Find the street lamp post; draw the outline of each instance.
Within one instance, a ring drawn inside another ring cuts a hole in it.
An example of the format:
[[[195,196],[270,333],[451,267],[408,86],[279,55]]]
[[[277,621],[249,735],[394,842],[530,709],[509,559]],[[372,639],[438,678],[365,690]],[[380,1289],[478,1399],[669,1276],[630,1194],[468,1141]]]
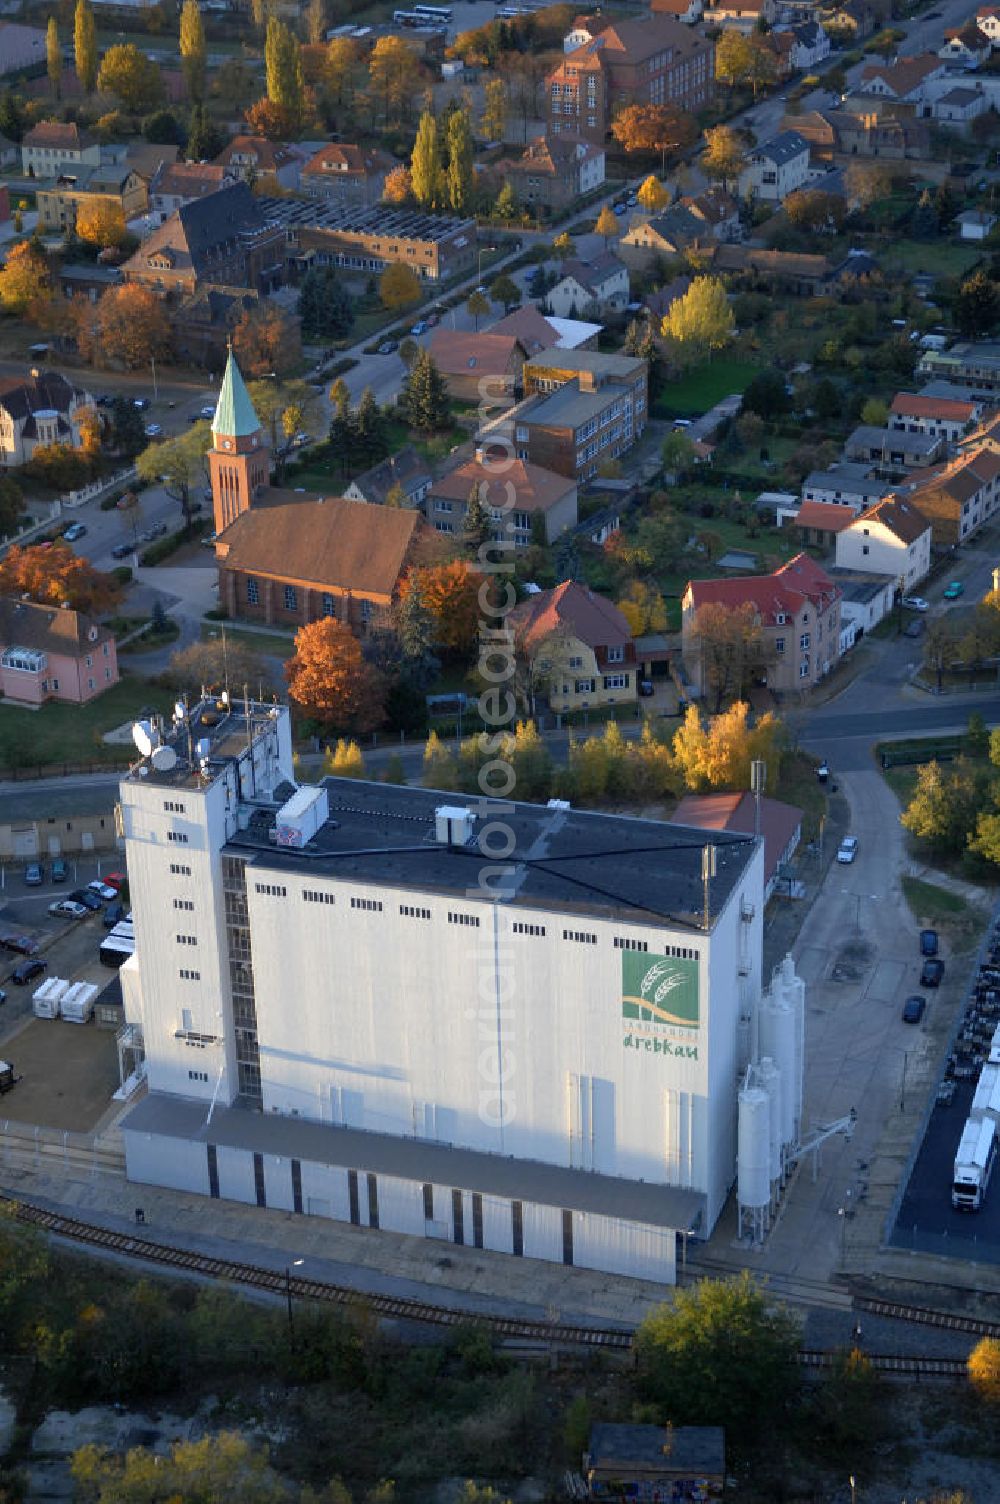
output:
[[[292,1265],[286,1265],[285,1271],[286,1277],[286,1290],[287,1312],[289,1331],[289,1341],[290,1347],[294,1348],[294,1321],[291,1282],[291,1267],[300,1267],[304,1261],[301,1257],[292,1261]]]
[[[861,908],[861,902],[864,900],[872,902],[878,902],[878,895],[871,894],[853,893],[850,890],[842,889],[842,894],[856,900],[856,919],[855,930],[857,934],[861,932],[860,912]]]

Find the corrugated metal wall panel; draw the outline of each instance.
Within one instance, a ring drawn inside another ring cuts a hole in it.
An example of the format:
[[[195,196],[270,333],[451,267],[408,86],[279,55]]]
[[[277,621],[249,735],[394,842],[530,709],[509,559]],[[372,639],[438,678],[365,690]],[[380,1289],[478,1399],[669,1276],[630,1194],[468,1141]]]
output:
[[[675,1235],[673,1231],[591,1214],[576,1213],[573,1218],[574,1236],[574,1265],[672,1284],[676,1281]]]
[[[523,1204],[524,1256],[537,1258],[562,1263],[562,1232],[561,1209],[533,1204],[526,1201]]]

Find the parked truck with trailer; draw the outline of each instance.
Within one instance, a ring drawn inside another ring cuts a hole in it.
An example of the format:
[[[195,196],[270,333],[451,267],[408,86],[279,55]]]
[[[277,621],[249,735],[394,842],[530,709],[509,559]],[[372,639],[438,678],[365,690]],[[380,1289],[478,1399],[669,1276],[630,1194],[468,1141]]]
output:
[[[964,1128],[954,1163],[952,1193],[952,1204],[957,1210],[978,1211],[983,1203],[992,1173],[996,1155],[997,1122],[989,1115],[969,1116]]]

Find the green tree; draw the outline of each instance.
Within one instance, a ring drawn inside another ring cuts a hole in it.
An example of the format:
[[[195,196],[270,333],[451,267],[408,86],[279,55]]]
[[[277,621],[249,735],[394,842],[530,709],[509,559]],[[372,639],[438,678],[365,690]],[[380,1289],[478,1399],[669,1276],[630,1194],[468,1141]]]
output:
[[[305,87],[299,42],[289,27],[272,15],[268,19],[265,40],[265,70],[267,99],[278,108],[285,110],[297,129],[301,128],[305,111]]]
[[[979,818],[987,801],[988,777],[965,759],[960,757],[945,770],[936,760],[920,766],[912,798],[900,818],[905,829],[938,853],[960,855],[975,835]]]
[[[480,124],[483,136],[489,142],[501,142],[504,138],[506,120],[507,100],[506,86],[502,78],[492,77],[486,82],[484,90],[484,101]]]
[[[47,23],[46,38],[46,52],[47,72],[54,98],[58,100],[61,93],[62,51],[59,36],[57,19],[51,15]]]
[[[143,417],[141,413],[127,397],[115,396],[111,406],[111,448],[119,454],[131,458],[146,446]]]
[[[410,426],[427,433],[447,428],[451,422],[450,405],[446,383],[430,353],[426,348],[422,348],[403,384],[402,405]]]
[[[223,148],[225,141],[222,134],[212,121],[203,103],[199,103],[192,111],[191,122],[187,145],[187,157],[195,161],[212,160]]]
[[[432,209],[442,207],[445,200],[445,181],[441,165],[441,155],[436,116],[429,110],[421,114],[410,164],[412,191],[417,203],[423,207]]]
[[[421,575],[417,570],[406,592],[401,595],[396,611],[396,629],[405,659],[405,673],[421,691],[432,681],[441,665],[434,653],[435,628],[432,616],[425,600]]]
[[[181,1501],[212,1500],[214,1504],[287,1504],[288,1494],[284,1480],[270,1468],[266,1449],[258,1449],[237,1432],[222,1432],[201,1441],[174,1443],[168,1458],[138,1446],[123,1455],[104,1452],[94,1445],[85,1446],[72,1455],[71,1473],[83,1496],[94,1504],[145,1504],[154,1499]]]
[[[441,742],[436,732],[432,730],[428,735],[423,756],[423,769],[422,782],[425,787],[446,791],[456,790],[458,786],[458,773],[456,760],[453,751]]]
[[[199,422],[177,436],[152,445],[137,456],[136,465],[140,478],[148,484],[162,483],[169,496],[180,503],[186,528],[190,529],[192,520],[191,493],[197,485],[203,484],[207,476],[206,455],[211,444],[211,434],[208,422]]]
[[[876,427],[885,427],[888,420],[888,407],[883,398],[870,397],[863,403],[860,415],[862,423],[868,425]]]
[[[74,21],[74,48],[75,68],[78,80],[85,95],[90,96],[94,91],[98,70],[98,55],[96,37],[96,24],[89,0],[77,0]]]
[[[764,370],[754,377],[744,392],[742,411],[746,413],[754,413],[765,419],[776,417],[788,411],[791,405],[790,398],[786,390],[786,381],[783,373],[772,370]]]
[[[361,395],[354,417],[354,443],[357,462],[366,469],[384,457],[388,449],[384,420],[371,388],[366,386]]]
[[[113,45],[104,55],[97,77],[98,89],[103,93],[115,94],[125,111],[134,114],[144,114],[149,112],[163,99],[164,87],[158,65],[152,61],[133,42]]]
[[[724,188],[740,176],[745,160],[745,155],[740,136],[730,127],[722,125],[705,130],[705,149],[700,159],[700,166],[706,175],[721,182]]]
[[[962,283],[954,302],[953,312],[956,326],[960,334],[967,338],[987,334],[994,331],[1000,318],[1000,293],[996,283],[981,268]]]
[[[474,146],[468,111],[463,108],[451,113],[447,123],[447,147],[448,151],[447,186],[448,203],[455,213],[466,215],[470,208],[474,186]]]
[[[179,49],[188,96],[197,103],[204,99],[206,72],[206,43],[201,11],[198,0],[185,0],[180,14],[179,33]]]
[[[349,334],[354,322],[354,313],[351,299],[336,268],[329,266],[314,266],[309,269],[300,281],[298,310],[304,335],[308,338],[340,339]]]
[[[464,543],[470,548],[474,555],[478,553],[479,547],[491,536],[493,529],[492,519],[484,499],[479,482],[473,482],[467,501],[462,533]]]
[[[20,487],[14,479],[8,475],[2,475],[0,479],[0,537],[8,538],[16,532],[21,518],[25,511],[25,501]]]
[[[489,294],[492,301],[502,304],[505,314],[521,302],[521,292],[514,279],[505,273],[494,279],[489,288]]]
[[[727,1281],[701,1280],[694,1288],[677,1290],[672,1305],[662,1305],[646,1317],[636,1332],[635,1343],[640,1386],[645,1396],[676,1424],[712,1422],[722,1426],[737,1446],[760,1440],[789,1403],[796,1388],[800,1328],[795,1320],[757,1287],[747,1272]]]
[[[516,217],[519,211],[519,206],[515,191],[511,183],[507,180],[501,188],[495,203],[494,210],[497,218],[504,222],[510,222]]]
[[[488,316],[491,311],[490,299],[476,288],[467,300],[466,306],[467,312],[475,319],[475,331],[478,332],[478,324],[481,317]]]
[[[610,240],[619,236],[621,232],[621,228],[618,217],[614,212],[610,205],[603,205],[594,227],[595,233],[603,237],[606,249],[608,247]]]
[[[711,277],[698,277],[692,283],[687,292],[673,303],[662,321],[662,333],[682,345],[689,344],[696,348],[711,351],[722,348],[731,338],[735,325],[734,315],[721,280]]]

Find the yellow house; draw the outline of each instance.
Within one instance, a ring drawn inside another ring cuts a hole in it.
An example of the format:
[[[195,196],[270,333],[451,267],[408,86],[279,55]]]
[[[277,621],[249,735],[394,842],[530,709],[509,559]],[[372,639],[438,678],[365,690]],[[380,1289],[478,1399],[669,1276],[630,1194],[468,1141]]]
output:
[[[85,202],[104,201],[121,208],[126,221],[145,212],[148,205],[148,190],[146,181],[133,169],[120,163],[105,167],[85,167],[65,173],[48,183],[37,188],[36,193],[40,229],[47,231],[70,232],[74,230],[79,209]]]
[[[628,622],[622,612],[610,602],[574,581],[566,581],[552,590],[538,593],[518,605],[509,617],[520,649],[527,661],[532,700],[543,695],[554,713],[636,703],[641,672]]]

